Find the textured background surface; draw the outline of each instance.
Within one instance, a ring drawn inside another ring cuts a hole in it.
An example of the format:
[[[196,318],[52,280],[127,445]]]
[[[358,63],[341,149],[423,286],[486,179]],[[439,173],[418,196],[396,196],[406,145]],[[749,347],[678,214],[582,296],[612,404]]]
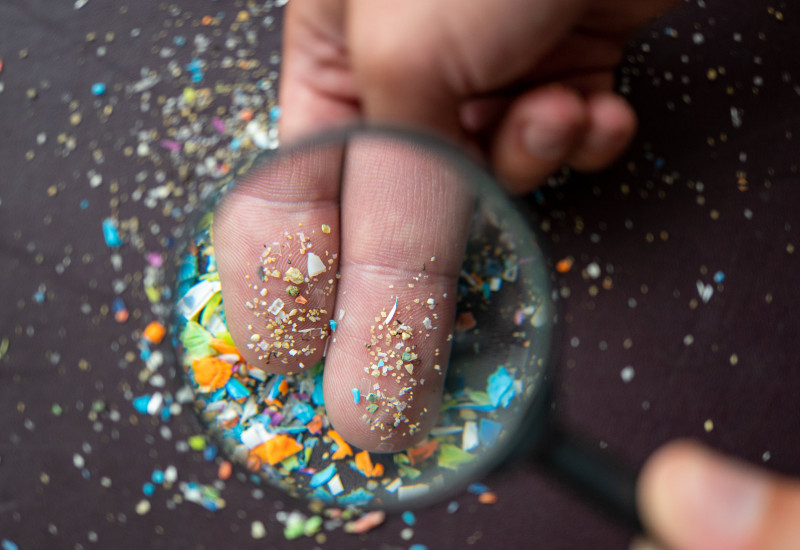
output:
[[[225,483],[217,481],[217,462],[185,447],[197,427],[189,410],[167,422],[135,412],[130,398],[157,389],[144,379],[138,344],[142,328],[161,311],[145,295],[148,253],[157,252],[169,259],[172,231],[204,179],[212,180],[234,156],[232,142],[247,133],[237,113],[249,102],[260,117],[273,105],[280,36],[280,9],[257,9],[235,2],[120,3],[12,0],[0,3],[0,296],[0,351],[0,537],[25,548],[121,548],[322,547],[407,548],[414,542],[433,548],[535,548],[625,547],[629,534],[530,468],[502,472],[486,480],[499,502],[488,506],[466,493],[453,514],[445,504],[418,513],[410,541],[400,536],[407,526],[395,515],[365,537],[327,531],[327,540],[285,541],[276,512],[306,509],[305,505],[251,484],[240,471]],[[535,202],[555,259],[571,258],[573,268],[558,277],[566,326],[561,342],[557,403],[566,424],[609,452],[639,466],[653,449],[670,438],[686,435],[781,473],[800,474],[800,422],[795,399],[800,389],[798,292],[800,230],[797,141],[800,137],[800,69],[797,7],[788,2],[696,1],[644,32],[630,48],[619,81],[643,119],[639,135],[626,157],[609,171],[542,191]],[[179,486],[157,486],[149,499],[142,491],[153,470],[176,466],[179,480],[217,486],[227,505],[215,513],[183,500]],[[210,107],[188,107],[184,117],[164,115],[164,105],[186,99],[185,87],[209,88]],[[115,270],[100,227],[107,216],[120,221],[124,239]],[[110,306],[118,294],[131,312],[126,323],[115,322]],[[134,86],[151,72],[160,77],[149,91]],[[263,521],[268,537],[254,541],[250,525]],[[194,120],[206,141],[179,132]],[[174,388],[168,356],[158,373]],[[94,82],[106,82],[106,95],[92,96]],[[633,367],[633,380],[623,382],[621,370]],[[163,198],[164,187],[188,190]],[[195,57],[202,68],[185,67]]]

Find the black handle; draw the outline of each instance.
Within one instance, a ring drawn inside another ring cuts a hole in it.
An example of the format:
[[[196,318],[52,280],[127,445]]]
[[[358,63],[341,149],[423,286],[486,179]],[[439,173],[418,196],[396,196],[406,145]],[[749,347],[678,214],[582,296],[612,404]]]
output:
[[[537,463],[545,468],[576,492],[587,498],[600,509],[638,532],[643,531],[636,504],[636,472],[572,435],[552,425],[548,430],[534,455]]]

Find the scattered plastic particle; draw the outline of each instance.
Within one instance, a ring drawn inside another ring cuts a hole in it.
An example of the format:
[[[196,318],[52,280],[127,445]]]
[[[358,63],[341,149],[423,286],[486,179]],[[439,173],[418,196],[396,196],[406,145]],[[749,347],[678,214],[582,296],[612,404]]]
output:
[[[710,433],[714,428],[714,424],[713,420],[709,419],[707,419],[704,423],[704,428],[705,432]]]
[[[487,391],[489,395],[491,404],[495,407],[500,407],[507,408],[510,404],[515,394],[513,379],[508,371],[504,366],[500,366],[489,378]]]
[[[354,404],[358,404],[361,400],[361,396],[360,391],[356,388],[352,388],[352,390],[353,400]]]
[[[138,515],[144,515],[148,513],[151,509],[151,505],[150,501],[146,499],[142,499],[135,505],[135,510]]]
[[[196,434],[188,438],[188,443],[190,448],[195,451],[201,451],[205,448],[206,444],[206,439],[204,435]]]
[[[163,339],[166,334],[166,327],[160,323],[156,321],[151,321],[145,328],[143,332],[143,337],[149,342],[153,344],[159,344]]]
[[[105,83],[99,82],[92,84],[91,90],[92,94],[96,96],[101,96],[105,94],[106,92],[106,87]]]
[[[416,524],[416,519],[415,514],[411,511],[404,511],[401,516],[401,517],[403,521],[406,525],[412,526]]]
[[[267,534],[267,530],[263,523],[259,519],[252,522],[250,531],[252,539],[260,539],[264,538]]]
[[[365,514],[359,518],[349,522],[344,525],[344,530],[346,533],[359,534],[365,533],[381,525],[385,521],[386,515],[384,511],[374,510]]]
[[[409,550],[428,550],[428,548],[426,545],[419,543],[414,543],[416,544],[412,544],[409,548]]]
[[[455,327],[457,331],[465,332],[471,330],[477,326],[477,322],[474,316],[471,311],[467,311],[459,314],[457,318]]]
[[[488,492],[489,488],[485,484],[477,482],[473,482],[468,486],[467,491],[472,494],[479,495]]]
[[[357,470],[367,477],[379,477],[383,475],[384,471],[384,466],[379,463],[373,465],[369,452],[365,450],[355,455],[355,463]]]
[[[628,383],[632,381],[635,375],[635,371],[633,367],[629,365],[620,370],[620,375],[623,382]]]
[[[325,272],[326,268],[324,263],[319,256],[311,252],[307,252],[307,269],[309,278],[313,278]]]
[[[319,487],[326,484],[336,475],[337,471],[335,463],[330,463],[326,468],[314,474],[311,479],[309,483],[310,487],[314,488]]]
[[[224,387],[232,376],[232,365],[229,363],[216,357],[206,357],[193,361],[191,366],[195,381],[201,386],[217,389]]]
[[[386,318],[382,324],[388,326],[391,321],[396,313],[399,297],[396,297],[394,304]]]
[[[3,550],[19,550],[18,545],[12,541],[8,539],[3,538],[0,542],[0,547]],[[2,65],[0,62],[0,70],[2,70]]]
[[[478,495],[478,501],[483,504],[495,504],[498,499],[496,493],[492,492],[486,492]]]
[[[556,271],[559,273],[566,273],[570,271],[574,262],[574,258],[569,257],[559,260],[556,264]]]
[[[457,512],[460,507],[460,504],[456,501],[452,501],[448,503],[447,508],[447,512],[451,514],[453,514]]]
[[[217,477],[222,480],[226,480],[230,478],[232,474],[232,465],[228,460],[224,460],[220,462],[218,469]]]
[[[461,465],[472,461],[476,456],[463,450],[462,449],[451,444],[441,444],[438,462],[439,467],[455,470]]]
[[[106,245],[112,248],[117,248],[121,246],[122,242],[120,237],[116,220],[112,218],[106,218],[102,223],[103,234]]]

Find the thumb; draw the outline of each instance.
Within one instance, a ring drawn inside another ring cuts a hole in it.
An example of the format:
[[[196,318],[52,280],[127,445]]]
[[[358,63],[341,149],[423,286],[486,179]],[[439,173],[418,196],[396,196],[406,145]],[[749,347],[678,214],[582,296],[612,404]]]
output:
[[[800,482],[781,477],[720,455],[695,443],[683,441],[669,444],[656,452],[647,462],[640,477],[638,492],[641,516],[648,530],[668,548],[676,550],[774,550],[796,548],[800,539]]]

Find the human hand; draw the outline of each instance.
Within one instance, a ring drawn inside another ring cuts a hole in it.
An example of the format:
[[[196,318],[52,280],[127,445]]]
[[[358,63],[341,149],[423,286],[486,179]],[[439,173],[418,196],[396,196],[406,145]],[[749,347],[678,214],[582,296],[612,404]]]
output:
[[[217,211],[214,239],[229,328],[246,361],[275,372],[295,371],[312,365],[322,357],[331,319],[339,326],[327,353],[324,384],[327,409],[332,425],[348,441],[366,450],[383,452],[402,450],[421,440],[436,420],[453,324],[455,285],[461,262],[470,205],[443,171],[419,151],[388,152],[379,148],[345,156],[355,180],[340,197],[337,179],[343,152],[329,150],[317,158],[298,156],[267,173],[248,174]],[[629,106],[612,92],[612,73],[628,35],[661,7],[673,1],[504,0],[489,7],[446,0],[397,4],[382,1],[293,1],[287,9],[281,91],[281,136],[287,142],[318,129],[360,118],[434,130],[485,156],[517,191],[528,189],[564,162],[586,169],[603,167],[625,147],[634,130],[636,120]],[[436,304],[437,330],[415,345],[413,406],[400,381],[385,395],[375,418],[354,406],[352,390],[364,385],[364,369],[375,362],[365,351],[375,317],[401,306],[402,322],[421,335],[426,314],[416,301],[430,300]],[[278,295],[304,314],[301,324],[271,328]],[[324,271],[310,277],[307,251],[320,256]],[[254,277],[267,260],[274,272],[262,286]],[[275,304],[274,311],[254,318],[255,298],[264,310]],[[257,347],[282,345],[279,359]],[[306,303],[286,299],[290,285]],[[374,428],[399,422],[395,429]],[[313,248],[297,243],[307,237]],[[285,332],[292,326],[304,335]],[[266,287],[267,297],[256,296]]]
[[[280,97],[283,114],[279,131],[285,142],[323,127],[357,119],[386,122],[436,131],[482,155],[513,191],[529,191],[564,163],[582,171],[606,167],[624,149],[635,131],[636,117],[629,105],[613,91],[613,72],[631,35],[661,10],[675,4],[675,0],[505,0],[489,4],[447,0],[396,3],[383,0],[328,0],[311,2],[294,0],[287,6]]]
[[[658,542],[636,541],[632,548],[636,550],[655,550],[662,547],[674,550],[786,550],[800,548],[800,482],[773,474],[722,456],[695,443],[681,441],[668,444],[651,456],[640,474],[638,497],[641,516],[646,529]]]

